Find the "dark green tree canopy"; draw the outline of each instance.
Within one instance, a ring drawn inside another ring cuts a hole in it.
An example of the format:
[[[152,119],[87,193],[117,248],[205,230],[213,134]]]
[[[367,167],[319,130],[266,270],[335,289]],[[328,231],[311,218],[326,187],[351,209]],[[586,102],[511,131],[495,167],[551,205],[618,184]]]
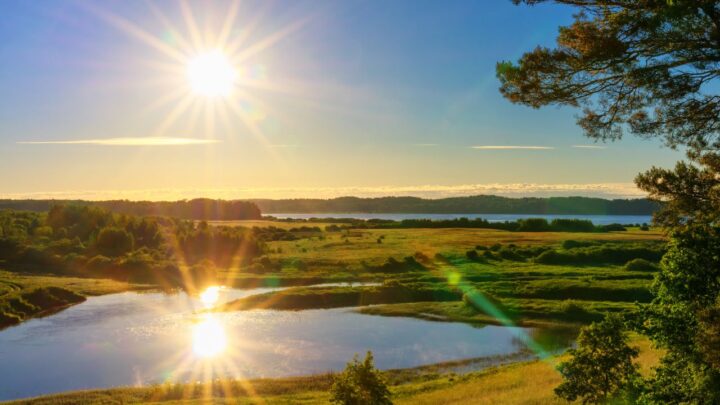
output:
[[[556,49],[539,47],[523,55],[517,63],[501,62],[497,64],[497,74],[501,82],[501,92],[510,101],[535,107],[553,104],[581,107],[584,111],[578,122],[588,137],[600,140],[619,139],[625,130],[642,137],[661,136],[670,147],[688,146],[695,150],[720,149],[720,95],[716,94],[720,72],[720,2],[713,0],[555,0],[553,2],[577,7],[578,11],[571,26],[560,27]],[[547,0],[513,0],[515,4],[523,3],[532,5],[551,1]]]
[[[592,403],[602,403],[627,393],[622,391],[628,389],[639,377],[637,365],[633,363],[633,359],[638,356],[638,349],[629,347],[623,321],[619,315],[608,315],[603,322],[595,323],[583,329],[580,334],[577,341],[577,348],[567,350],[574,358],[559,365],[558,369],[565,379],[563,383],[555,389],[557,395],[570,401],[581,399],[583,404]]]

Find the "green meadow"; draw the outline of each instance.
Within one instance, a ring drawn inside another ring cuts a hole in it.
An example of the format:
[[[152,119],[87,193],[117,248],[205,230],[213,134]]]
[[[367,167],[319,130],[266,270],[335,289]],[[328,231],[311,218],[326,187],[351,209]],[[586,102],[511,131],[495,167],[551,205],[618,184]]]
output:
[[[661,232],[630,229],[626,231],[594,233],[546,232],[514,232],[498,230],[449,228],[445,229],[349,229],[333,232],[305,232],[296,240],[267,242],[266,253],[245,271],[220,271],[218,277],[230,285],[284,285],[347,281],[374,282],[378,285],[336,286],[320,288],[298,287],[249,297],[226,305],[223,310],[266,308],[289,310],[358,306],[363,313],[394,316],[413,316],[438,320],[499,323],[494,314],[469,302],[474,293],[492,298],[509,321],[516,324],[583,323],[602,318],[604,312],[632,310],[637,302],[647,302],[650,298],[649,288],[657,261],[665,248]],[[647,264],[648,268],[636,269],[625,264],[634,261]],[[321,224],[302,224],[315,227]]]

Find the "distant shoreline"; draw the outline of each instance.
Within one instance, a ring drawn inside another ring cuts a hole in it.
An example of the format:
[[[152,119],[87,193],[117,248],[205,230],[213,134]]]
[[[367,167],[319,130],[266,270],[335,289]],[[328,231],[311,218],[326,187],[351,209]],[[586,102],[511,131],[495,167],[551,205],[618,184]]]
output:
[[[598,215],[649,216],[661,208],[660,203],[646,199],[608,199],[584,197],[552,197],[542,198],[534,197],[514,198],[489,195],[428,199],[413,197],[380,197],[376,198],[342,197],[327,199],[254,199],[232,200],[199,199],[172,201],[141,201],[119,200],[96,201],[78,200],[27,199],[23,200],[0,199],[0,209],[9,209],[40,212],[49,210],[55,205],[71,205],[98,206],[115,212],[138,215],[168,216],[196,220],[229,220],[260,219],[262,215],[285,214],[384,214],[447,215],[574,215],[579,216]]]

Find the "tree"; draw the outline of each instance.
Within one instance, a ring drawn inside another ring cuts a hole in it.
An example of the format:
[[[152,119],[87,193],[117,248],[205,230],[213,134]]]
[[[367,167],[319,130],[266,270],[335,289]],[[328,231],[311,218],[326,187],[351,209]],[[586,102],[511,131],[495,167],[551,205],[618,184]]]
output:
[[[643,137],[661,136],[669,146],[689,146],[695,149],[720,148],[720,96],[712,92],[714,83],[720,76],[720,9],[716,0],[555,0],[556,3],[574,6],[579,10],[570,26],[560,27],[556,49],[539,47],[523,55],[517,63],[504,61],[497,64],[497,74],[501,82],[501,92],[508,100],[537,108],[552,104],[582,107],[584,112],[578,123],[589,137],[601,140],[621,138],[624,130]],[[512,0],[517,3],[536,5],[550,0]]]
[[[95,244],[95,248],[103,255],[111,257],[116,257],[126,253],[133,249],[133,238],[128,232],[123,229],[115,227],[104,227],[98,234]]]
[[[666,352],[656,372],[642,384],[642,400],[651,403],[720,403],[720,376],[719,359],[720,303],[720,96],[716,93],[720,71],[720,3],[716,0],[558,0],[554,2],[577,7],[579,11],[572,26],[561,27],[555,50],[539,47],[521,57],[517,63],[501,62],[496,65],[502,94],[511,101],[535,107],[554,104],[582,107],[584,112],[578,123],[589,137],[599,140],[619,139],[625,130],[643,137],[661,137],[669,147],[686,146],[691,162],[679,162],[673,170],[653,168],[635,178],[637,185],[663,204],[655,219],[669,233],[670,245],[653,284],[654,300],[641,310],[635,326]],[[566,385],[582,370],[565,369]],[[512,0],[516,3],[535,5],[549,0]]]
[[[583,329],[580,334],[577,341],[577,348],[568,351],[573,358],[560,364],[557,368],[566,380],[554,390],[558,396],[571,401],[581,398],[583,403],[601,403],[627,392],[639,378],[637,367],[632,360],[638,356],[638,349],[629,347],[622,319],[617,315],[609,315],[603,322],[595,323]]]
[[[720,301],[720,191],[720,159],[717,154],[708,153],[695,158],[695,164],[681,162],[672,170],[654,168],[636,178],[636,182],[655,199],[665,201],[664,208],[655,216],[670,232],[669,248],[661,263],[661,268],[653,283],[654,299],[644,310],[640,331],[646,334],[659,346],[667,350],[654,378],[648,381],[649,388],[644,396],[650,401],[657,403],[720,403],[720,353],[718,333],[720,329],[720,313],[717,306]]]
[[[331,389],[331,402],[344,405],[387,405],[392,404],[391,394],[383,377],[380,371],[375,368],[372,352],[368,351],[364,360],[360,362],[357,355],[354,356],[352,361],[348,363],[344,371],[335,377],[334,383]]]

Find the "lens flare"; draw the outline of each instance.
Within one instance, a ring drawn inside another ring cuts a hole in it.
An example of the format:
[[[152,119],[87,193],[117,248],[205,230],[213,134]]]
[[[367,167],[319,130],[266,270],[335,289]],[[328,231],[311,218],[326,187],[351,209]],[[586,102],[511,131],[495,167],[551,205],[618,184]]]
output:
[[[187,76],[190,86],[195,93],[208,97],[226,97],[230,95],[236,83],[237,75],[237,71],[223,52],[219,50],[213,50],[199,55],[190,60],[187,65]]]
[[[193,327],[193,351],[196,356],[203,358],[213,357],[224,352],[227,346],[227,339],[225,330],[220,321],[213,317],[209,316]]]

